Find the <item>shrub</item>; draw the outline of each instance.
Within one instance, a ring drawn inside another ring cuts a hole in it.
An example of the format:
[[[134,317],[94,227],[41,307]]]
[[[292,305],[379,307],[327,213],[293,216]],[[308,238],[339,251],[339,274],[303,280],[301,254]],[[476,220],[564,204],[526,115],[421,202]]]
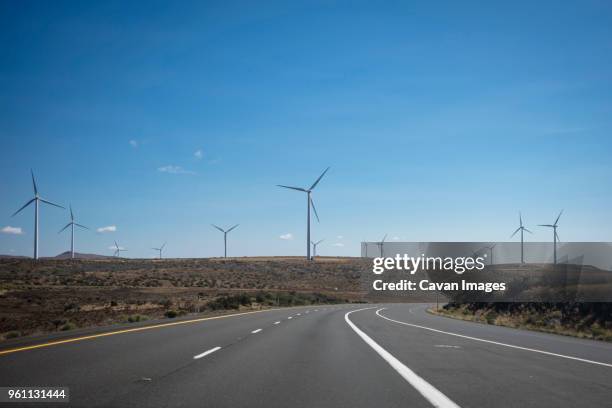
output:
[[[174,310],[169,310],[165,313],[165,317],[170,318],[174,318],[178,316],[178,313]]]
[[[21,336],[20,332],[16,331],[10,331],[4,335],[5,339],[11,339],[16,338]]]
[[[128,316],[127,321],[127,322],[131,323],[144,321],[148,320],[148,316],[137,314],[136,315],[132,315]]]
[[[67,331],[75,329],[77,326],[69,321],[62,326],[60,330],[63,331]]]

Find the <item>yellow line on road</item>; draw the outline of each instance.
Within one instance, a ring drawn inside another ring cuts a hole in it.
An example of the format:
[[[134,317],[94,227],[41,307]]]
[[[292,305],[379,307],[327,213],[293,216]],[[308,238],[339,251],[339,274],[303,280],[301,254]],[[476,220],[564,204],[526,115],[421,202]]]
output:
[[[234,314],[186,320],[168,323],[155,324],[155,325],[119,330],[97,334],[67,339],[38,344],[0,351],[0,355],[12,354],[17,352],[41,348],[92,339],[126,333],[143,331],[172,326],[195,323],[204,321],[224,318],[251,314],[275,310],[281,310],[279,309],[266,309],[268,310],[263,310],[239,313]]]

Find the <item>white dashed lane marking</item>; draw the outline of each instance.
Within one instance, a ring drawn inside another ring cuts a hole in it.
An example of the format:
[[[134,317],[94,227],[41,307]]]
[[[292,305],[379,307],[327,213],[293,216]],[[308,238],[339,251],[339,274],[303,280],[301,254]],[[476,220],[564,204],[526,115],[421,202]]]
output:
[[[199,359],[215,352],[221,349],[221,347],[217,346],[193,357],[193,359]]]

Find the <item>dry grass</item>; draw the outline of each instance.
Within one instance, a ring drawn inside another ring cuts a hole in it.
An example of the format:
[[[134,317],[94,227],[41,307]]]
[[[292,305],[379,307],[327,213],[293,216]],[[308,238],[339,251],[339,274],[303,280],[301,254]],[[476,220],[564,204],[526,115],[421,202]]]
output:
[[[599,320],[591,314],[582,312],[572,316],[563,315],[562,311],[551,308],[546,309],[526,307],[521,310],[516,309],[504,311],[497,310],[492,307],[483,307],[474,309],[473,305],[448,305],[437,310],[429,308],[428,312],[442,316],[485,324],[490,324],[514,328],[537,331],[581,338],[612,342],[612,315]]]
[[[170,310],[178,315],[190,313],[208,313],[222,309],[245,310],[321,302],[362,301],[363,295],[360,289],[359,278],[365,263],[359,258],[319,258],[314,262],[292,257],[267,257],[262,258],[162,259],[44,260],[35,263],[27,259],[0,259],[0,333],[4,337],[33,334],[72,328],[106,325],[119,322],[138,321],[136,315],[143,315],[142,319],[163,318]]]

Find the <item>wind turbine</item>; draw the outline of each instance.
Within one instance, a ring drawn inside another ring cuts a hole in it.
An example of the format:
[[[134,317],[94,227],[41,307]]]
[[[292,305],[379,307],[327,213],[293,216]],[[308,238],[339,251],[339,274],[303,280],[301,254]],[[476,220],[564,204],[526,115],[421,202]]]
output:
[[[522,215],[519,211],[519,220],[520,224],[519,226],[514,232],[511,236],[511,239],[519,230],[521,233],[521,263],[524,263],[524,231],[528,232],[528,233],[532,234],[532,232],[523,226],[522,217]]]
[[[388,234],[385,234],[385,235],[381,241],[376,243],[380,250],[380,256],[382,259],[383,255],[383,247]]]
[[[497,245],[496,243],[490,246],[485,246],[484,248],[489,250],[490,254],[490,265],[493,265],[493,250],[496,245]]]
[[[71,205],[69,206],[70,210],[70,221],[63,229],[58,232],[58,234],[64,231],[65,230],[69,227],[71,227],[71,259],[74,259],[74,227],[76,226],[80,227],[84,229],[90,229],[87,227],[82,225],[75,222],[74,220],[74,216],[73,211]]]
[[[118,245],[116,240],[114,241],[115,245],[114,250],[115,248],[114,257],[118,257],[122,251],[126,251],[128,250],[121,247]]]
[[[316,257],[316,249],[319,244],[325,240],[323,239],[320,240],[316,242],[311,241],[311,243],[313,246],[313,258]]]
[[[224,257],[227,258],[227,234],[240,225],[238,224],[237,224],[227,230],[223,230],[223,229],[213,224],[211,224],[212,226],[220,231],[224,234]]]
[[[553,224],[542,224],[538,225],[541,226],[553,228],[553,232],[554,252],[554,264],[558,263],[557,262],[557,241],[560,241],[558,234],[557,235],[558,222],[563,212],[563,210],[561,210],[561,211]]]
[[[37,260],[38,258],[38,249],[39,217],[39,204],[40,202],[64,209],[66,208],[64,207],[46,200],[40,197],[35,180],[35,178],[32,169],[31,174],[32,178],[34,193],[34,197],[13,214],[12,216],[16,215],[24,209],[34,202],[35,204],[35,214],[34,221],[35,225],[34,240],[34,259]]]
[[[161,247],[157,248],[153,248],[151,249],[155,250],[159,252],[159,259],[162,259],[162,252],[166,244],[166,242],[164,242],[164,243]]]
[[[319,218],[311,196],[311,192],[317,185],[329,169],[331,167],[328,167],[311,186],[309,189],[302,188],[298,187],[294,187],[283,185],[276,185],[279,187],[291,189],[307,193],[307,235],[306,239],[307,247],[307,253],[306,258],[310,261],[310,246],[311,242],[310,237],[310,211],[311,205],[318,222]]]

